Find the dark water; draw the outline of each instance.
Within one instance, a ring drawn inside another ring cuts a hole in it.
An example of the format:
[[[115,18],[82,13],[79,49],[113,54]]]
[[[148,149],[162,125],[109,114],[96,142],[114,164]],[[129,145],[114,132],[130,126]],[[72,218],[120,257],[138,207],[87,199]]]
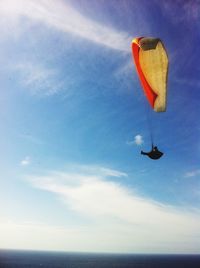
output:
[[[200,268],[200,255],[133,255],[107,254],[66,253],[50,252],[28,251],[0,250],[0,268],[48,268],[80,268],[123,268],[121,267],[141,268]]]

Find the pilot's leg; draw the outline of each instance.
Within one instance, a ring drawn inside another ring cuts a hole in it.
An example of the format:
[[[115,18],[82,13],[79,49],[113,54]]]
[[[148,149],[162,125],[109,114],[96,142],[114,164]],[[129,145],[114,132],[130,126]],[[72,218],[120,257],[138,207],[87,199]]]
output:
[[[148,155],[148,153],[141,151],[141,154],[144,155]]]

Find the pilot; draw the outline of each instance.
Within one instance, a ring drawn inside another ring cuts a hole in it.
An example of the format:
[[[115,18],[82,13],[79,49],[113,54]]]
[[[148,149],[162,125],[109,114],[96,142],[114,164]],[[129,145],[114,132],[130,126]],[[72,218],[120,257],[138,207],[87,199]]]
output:
[[[150,158],[156,160],[160,158],[163,154],[161,151],[159,151],[157,147],[152,144],[152,150],[149,152],[145,152],[141,151],[142,156],[143,155],[146,155]]]

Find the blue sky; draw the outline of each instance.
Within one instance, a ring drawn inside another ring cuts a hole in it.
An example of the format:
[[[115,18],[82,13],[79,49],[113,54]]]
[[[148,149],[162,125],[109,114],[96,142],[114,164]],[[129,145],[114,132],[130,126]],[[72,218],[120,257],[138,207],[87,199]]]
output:
[[[199,32],[200,6],[198,1],[110,1],[62,1],[6,0],[0,2],[0,56],[1,60],[0,73],[0,120],[1,124],[0,139],[0,248],[102,252],[139,253],[199,253],[200,243],[200,172],[199,159],[200,147],[199,100],[200,96],[199,67]],[[168,104],[166,113],[157,114],[150,110],[139,83],[134,66],[131,53],[131,40],[138,36],[147,36],[160,37],[167,48],[169,60]],[[155,143],[166,154],[158,161],[153,161],[140,155],[140,150],[150,150],[150,136],[147,115],[147,108],[152,126]]]

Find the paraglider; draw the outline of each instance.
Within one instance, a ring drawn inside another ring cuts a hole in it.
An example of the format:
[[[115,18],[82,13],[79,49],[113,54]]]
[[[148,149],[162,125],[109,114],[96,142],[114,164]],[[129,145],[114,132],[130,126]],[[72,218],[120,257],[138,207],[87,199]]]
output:
[[[167,53],[164,46],[162,42],[159,38],[142,37],[133,39],[132,44],[132,48],[133,56],[137,72],[143,89],[146,97],[152,108],[155,112],[165,112],[166,110],[167,81],[168,67],[168,58]],[[152,148],[151,152],[147,153],[141,151],[141,154],[149,156],[152,159],[158,159],[164,154],[158,150],[156,146],[154,146],[152,140]]]

